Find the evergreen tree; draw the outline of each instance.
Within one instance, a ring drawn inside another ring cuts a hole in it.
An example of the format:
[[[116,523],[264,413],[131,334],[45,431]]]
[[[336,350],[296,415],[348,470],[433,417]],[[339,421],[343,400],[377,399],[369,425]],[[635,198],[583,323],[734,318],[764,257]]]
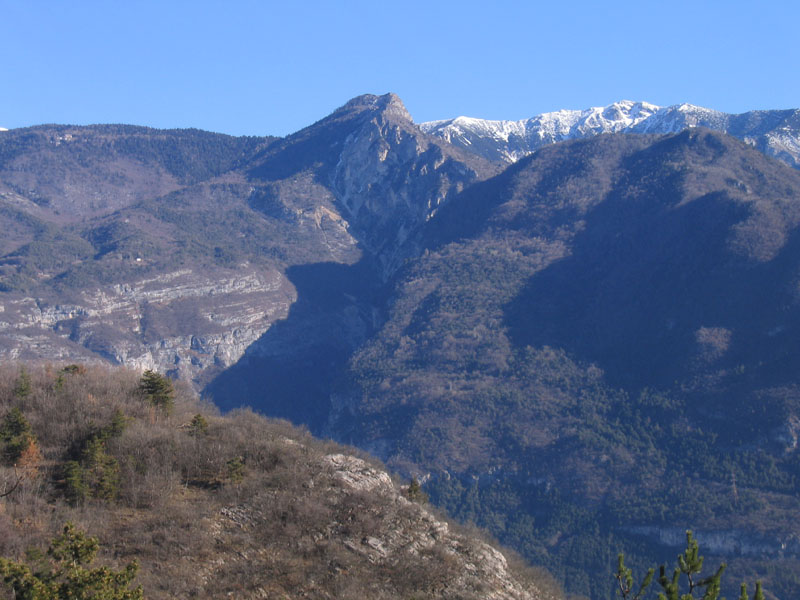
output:
[[[113,500],[117,495],[119,484],[119,465],[116,459],[106,452],[105,441],[101,438],[93,438],[86,444],[81,461],[83,479],[92,497],[107,500]]]
[[[88,568],[100,548],[97,538],[88,537],[76,529],[73,524],[67,522],[62,534],[54,538],[46,554],[39,563],[33,566],[0,557],[0,576],[12,591],[13,597],[22,600],[63,600],[67,599],[82,600],[144,600],[141,586],[131,589],[130,585],[136,575],[139,566],[134,562],[117,571],[108,567]]]
[[[209,426],[207,421],[203,415],[197,412],[192,419],[189,425],[189,432],[191,436],[197,437],[202,436],[207,434]]]
[[[765,600],[762,589],[761,582],[757,580],[755,594],[752,600]],[[750,599],[747,593],[747,587],[745,583],[741,583],[741,591],[740,595],[739,600],[750,600]]]
[[[640,600],[652,581],[655,569],[649,569],[638,590],[635,594],[633,593],[634,587],[634,581],[631,569],[626,567],[624,563],[624,554],[618,554],[618,569],[615,577],[618,583],[618,589],[622,598],[628,600]]]
[[[232,483],[237,484],[241,483],[243,481],[245,474],[245,464],[242,456],[238,456],[226,462],[228,477]]]
[[[704,557],[699,555],[698,543],[694,538],[692,531],[687,531],[687,547],[683,554],[677,557],[678,565],[673,571],[671,578],[667,576],[666,566],[661,564],[657,581],[663,590],[657,594],[658,600],[718,600],[721,589],[721,578],[727,565],[722,564],[713,575],[700,579]],[[650,569],[635,593],[634,581],[631,570],[624,565],[624,555],[620,554],[618,558],[618,569],[615,577],[618,583],[618,593],[623,600],[643,600],[646,591],[653,579],[655,569]],[[760,580],[756,585],[756,591],[753,600],[764,600]],[[739,600],[750,600],[743,582]],[[688,592],[682,594],[680,590],[683,579]],[[702,591],[702,596],[695,596]]]
[[[83,469],[78,461],[68,461],[64,467],[64,489],[67,500],[72,504],[77,504],[82,502],[89,496],[89,490],[84,478]]]
[[[423,491],[419,482],[417,478],[413,477],[407,489],[406,493],[406,497],[413,502],[417,502],[422,504],[427,503],[428,499],[427,494]]]
[[[160,409],[164,414],[169,415],[172,411],[174,404],[174,387],[170,379],[152,370],[146,370],[141,377],[139,387],[146,399],[151,405]]]
[[[15,464],[26,450],[35,442],[31,427],[21,410],[16,406],[7,412],[0,424],[0,448],[4,461],[9,464]]]
[[[123,433],[128,423],[128,419],[118,407],[114,413],[111,423],[101,431],[101,436],[104,440],[106,439],[118,437]]]
[[[14,394],[18,399],[26,399],[31,393],[32,389],[32,385],[30,377],[26,369],[23,366],[20,370],[18,377],[15,383]]]
[[[114,414],[109,425],[95,430],[83,442],[78,459],[67,462],[64,468],[64,482],[65,494],[69,501],[74,504],[79,503],[89,498],[112,500],[116,498],[119,486],[120,470],[118,461],[112,456],[107,453],[106,444],[109,439],[120,436],[127,425],[127,420],[121,410],[117,409]]]

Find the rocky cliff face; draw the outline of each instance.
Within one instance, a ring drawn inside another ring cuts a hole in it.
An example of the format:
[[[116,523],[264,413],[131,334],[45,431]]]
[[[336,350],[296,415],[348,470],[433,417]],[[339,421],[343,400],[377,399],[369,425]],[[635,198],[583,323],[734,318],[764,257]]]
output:
[[[347,234],[357,241],[358,259],[350,255],[291,265],[286,274],[299,293],[287,317],[255,342],[236,366],[217,377],[207,389],[221,406],[227,409],[241,404],[244,398],[268,398],[272,414],[309,424],[315,432],[327,418],[330,386],[353,351],[367,339],[383,319],[380,289],[405,260],[418,255],[423,227],[442,205],[463,189],[497,171],[498,166],[427,135],[414,124],[400,100],[393,93],[382,96],[367,95],[353,99],[326,118],[269,147],[249,164],[246,173],[250,182],[276,191],[271,200],[285,206],[311,204],[321,197],[329,197],[329,222],[344,222]],[[320,231],[327,240],[327,228]]]
[[[335,337],[345,355],[363,341],[379,315],[367,295],[418,249],[415,242],[421,227],[449,197],[475,181],[496,172],[497,166],[421,132],[395,94],[357,97],[321,121],[285,139],[235,138],[195,131],[160,131],[128,126],[43,127],[5,132],[0,139],[0,224],[10,233],[0,241],[0,330],[3,356],[49,359],[68,357],[109,361],[138,368],[154,368],[202,385],[247,354],[249,362],[287,355],[304,362],[311,360],[306,353]],[[333,269],[325,281],[356,272],[331,310],[330,297],[306,272]],[[276,324],[283,324],[269,336],[264,335]]]
[[[283,186],[299,177],[310,177],[328,189],[335,197],[337,211],[348,224],[352,233],[366,251],[379,262],[386,278],[406,258],[414,253],[414,247],[406,248],[406,242],[443,202],[472,183],[497,173],[497,165],[425,134],[416,126],[399,98],[392,93],[381,96],[366,95],[355,98],[324,119],[274,145],[249,168],[251,178],[261,181],[281,182]]]
[[[56,304],[28,296],[5,297],[0,314],[0,357],[7,359],[38,359],[59,360],[96,359],[140,369],[155,369],[189,381],[201,381],[204,373],[225,368],[235,363],[249,346],[275,321],[285,317],[295,297],[294,288],[279,271],[256,271],[247,269],[198,273],[188,268],[144,279],[83,290],[73,304]]]
[[[312,515],[318,519],[309,529],[295,532],[298,545],[315,544],[318,553],[340,557],[333,561],[325,581],[317,581],[312,577],[297,581],[290,589],[269,578],[264,578],[252,589],[240,592],[240,597],[269,598],[288,593],[293,597],[318,595],[333,587],[340,597],[347,597],[363,584],[356,582],[364,571],[383,574],[373,582],[375,593],[387,598],[400,597],[412,590],[422,591],[432,598],[456,598],[490,600],[557,600],[563,596],[544,574],[536,581],[515,572],[502,552],[489,544],[454,528],[423,506],[406,498],[405,489],[394,484],[387,473],[354,456],[339,453],[316,456],[316,451],[287,438],[280,442],[292,453],[302,452],[314,455],[313,464],[303,467],[302,476],[310,476],[301,489],[305,490],[291,502],[297,507],[292,518],[304,518],[311,502],[321,502]],[[235,571],[268,573],[287,550],[269,542],[261,546],[252,542],[264,525],[263,503],[271,496],[276,504],[284,503],[280,490],[269,490],[261,496],[224,507],[200,520],[199,528],[211,539],[218,550],[206,560],[192,561],[199,588],[215,586],[214,582]],[[353,583],[347,584],[348,571],[352,573]]]
[[[392,94],[381,97],[363,97],[347,106],[364,106],[366,110],[374,109],[374,115],[346,137],[332,175],[332,189],[349,214],[350,220],[360,233],[359,237],[390,270],[404,257],[401,249],[411,234],[433,215],[441,204],[468,185],[492,172],[491,166],[474,161],[426,136],[415,126],[399,98]]]
[[[800,555],[800,537],[792,532],[763,534],[757,532],[740,529],[718,530],[699,529],[693,533],[703,551],[713,555],[724,556],[739,556],[781,558]],[[649,538],[659,544],[675,548],[680,548],[686,544],[686,531],[676,527],[641,526],[629,528],[631,532]]]
[[[342,454],[332,454],[323,456],[322,463],[335,481],[341,483],[341,489],[332,493],[343,496],[354,493],[370,493],[379,495],[388,508],[381,517],[384,525],[380,536],[369,536],[362,539],[344,539],[344,545],[378,567],[402,560],[402,555],[418,556],[433,552],[442,552],[455,558],[459,563],[455,580],[450,583],[448,593],[455,596],[476,594],[488,600],[509,600],[518,598],[545,599],[551,594],[523,584],[512,575],[507,560],[501,552],[489,545],[452,530],[448,523],[434,516],[422,506],[407,499],[386,473],[370,466],[361,459]]]

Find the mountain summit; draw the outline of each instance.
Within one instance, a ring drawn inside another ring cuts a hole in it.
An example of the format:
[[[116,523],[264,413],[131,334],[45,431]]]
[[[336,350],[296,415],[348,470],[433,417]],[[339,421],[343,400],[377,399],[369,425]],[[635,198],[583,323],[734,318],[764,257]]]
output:
[[[440,138],[426,135],[416,126],[398,96],[390,93],[383,95],[362,95],[351,100],[325,118],[271,146],[246,171],[252,180],[265,181],[290,189],[298,178],[310,178],[331,194],[351,233],[367,251],[375,257],[387,273],[404,259],[404,245],[410,234],[434,214],[440,205],[471,183],[498,173],[498,165],[444,142]]]
[[[349,101],[339,109],[334,112],[332,116],[342,111],[365,109],[366,110],[376,110],[387,114],[399,119],[409,121],[413,120],[402,101],[396,94],[390,92],[379,96],[371,94],[367,94],[355,97]]]
[[[295,266],[326,263],[346,267],[359,263],[372,274],[363,281],[386,278],[415,251],[414,240],[423,224],[451,197],[475,182],[498,172],[499,166],[420,131],[396,94],[355,97],[327,117],[285,138],[237,138],[193,130],[168,131],[124,125],[74,126],[53,125],[11,130],[0,135],[0,224],[6,233],[0,240],[0,357],[55,358],[62,356],[109,361],[142,368],[155,368],[203,385],[216,373],[234,363],[272,324],[285,318],[297,297],[297,286],[285,274]],[[364,320],[350,317],[341,337],[348,347],[363,335]]]

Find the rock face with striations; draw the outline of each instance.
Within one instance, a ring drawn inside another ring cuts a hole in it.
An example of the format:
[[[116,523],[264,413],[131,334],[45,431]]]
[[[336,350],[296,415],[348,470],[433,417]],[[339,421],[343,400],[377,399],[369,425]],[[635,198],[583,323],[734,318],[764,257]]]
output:
[[[381,96],[365,95],[353,99],[324,119],[270,147],[248,171],[251,179],[271,182],[282,190],[284,199],[303,192],[296,189],[296,181],[309,178],[321,185],[335,197],[337,210],[367,253],[377,260],[387,277],[404,257],[404,245],[411,234],[433,215],[441,204],[473,182],[497,173],[499,169],[497,165],[425,134],[416,126],[399,98],[392,93]]]
[[[280,356],[312,362],[333,337],[344,356],[360,343],[379,318],[369,294],[413,253],[420,228],[448,198],[475,181],[497,172],[497,166],[421,132],[396,95],[357,97],[321,121],[287,138],[237,138],[192,130],[164,131],[128,126],[46,126],[2,132],[0,136],[0,224],[8,233],[0,242],[0,356],[8,358],[73,359],[108,361],[139,368],[154,368],[191,381],[200,389],[249,350],[248,361]],[[317,292],[333,281],[339,281],[332,291]]]
[[[285,273],[297,290],[297,298],[286,318],[270,328],[233,367],[212,381],[207,389],[223,409],[240,405],[244,398],[269,398],[271,414],[310,424],[315,431],[326,420],[329,388],[354,350],[361,345],[383,320],[380,288],[406,259],[417,256],[424,225],[449,199],[473,183],[497,172],[498,166],[425,134],[414,124],[397,95],[367,96],[355,98],[322,120],[274,144],[255,157],[246,171],[249,181],[266,189],[260,209],[271,214],[291,212],[292,205],[312,203],[321,196],[329,199],[319,233],[326,241],[333,219],[338,219],[357,243],[357,253],[338,258],[318,259],[291,265]]]
[[[285,315],[294,297],[293,289],[279,272],[218,271],[200,274],[190,269],[183,269],[124,284],[113,284],[90,289],[80,293],[74,304],[52,304],[40,298],[25,296],[7,296],[0,317],[0,357],[7,360],[47,358],[65,360],[101,360],[141,369],[157,369],[189,381],[199,378],[205,370],[231,366],[265,330],[265,324]]]

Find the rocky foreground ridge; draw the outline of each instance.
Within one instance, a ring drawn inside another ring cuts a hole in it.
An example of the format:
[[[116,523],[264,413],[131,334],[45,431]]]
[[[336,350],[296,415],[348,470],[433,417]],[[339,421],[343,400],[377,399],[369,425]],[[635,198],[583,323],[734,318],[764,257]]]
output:
[[[189,391],[180,391],[171,410],[152,405],[140,390],[138,372],[74,366],[29,369],[5,364],[0,371],[0,420],[17,407],[30,427],[31,449],[15,470],[10,464],[4,440],[0,476],[0,555],[20,559],[27,547],[41,545],[68,520],[101,540],[101,561],[115,565],[136,560],[140,566],[138,578],[147,598],[205,597],[268,598],[449,598],[515,600],[553,600],[562,597],[546,576],[509,563],[504,554],[489,544],[448,524],[371,460],[351,454],[355,450],[321,442],[283,422],[270,421],[246,411],[222,418],[203,408]],[[14,487],[21,472],[22,483]]]

